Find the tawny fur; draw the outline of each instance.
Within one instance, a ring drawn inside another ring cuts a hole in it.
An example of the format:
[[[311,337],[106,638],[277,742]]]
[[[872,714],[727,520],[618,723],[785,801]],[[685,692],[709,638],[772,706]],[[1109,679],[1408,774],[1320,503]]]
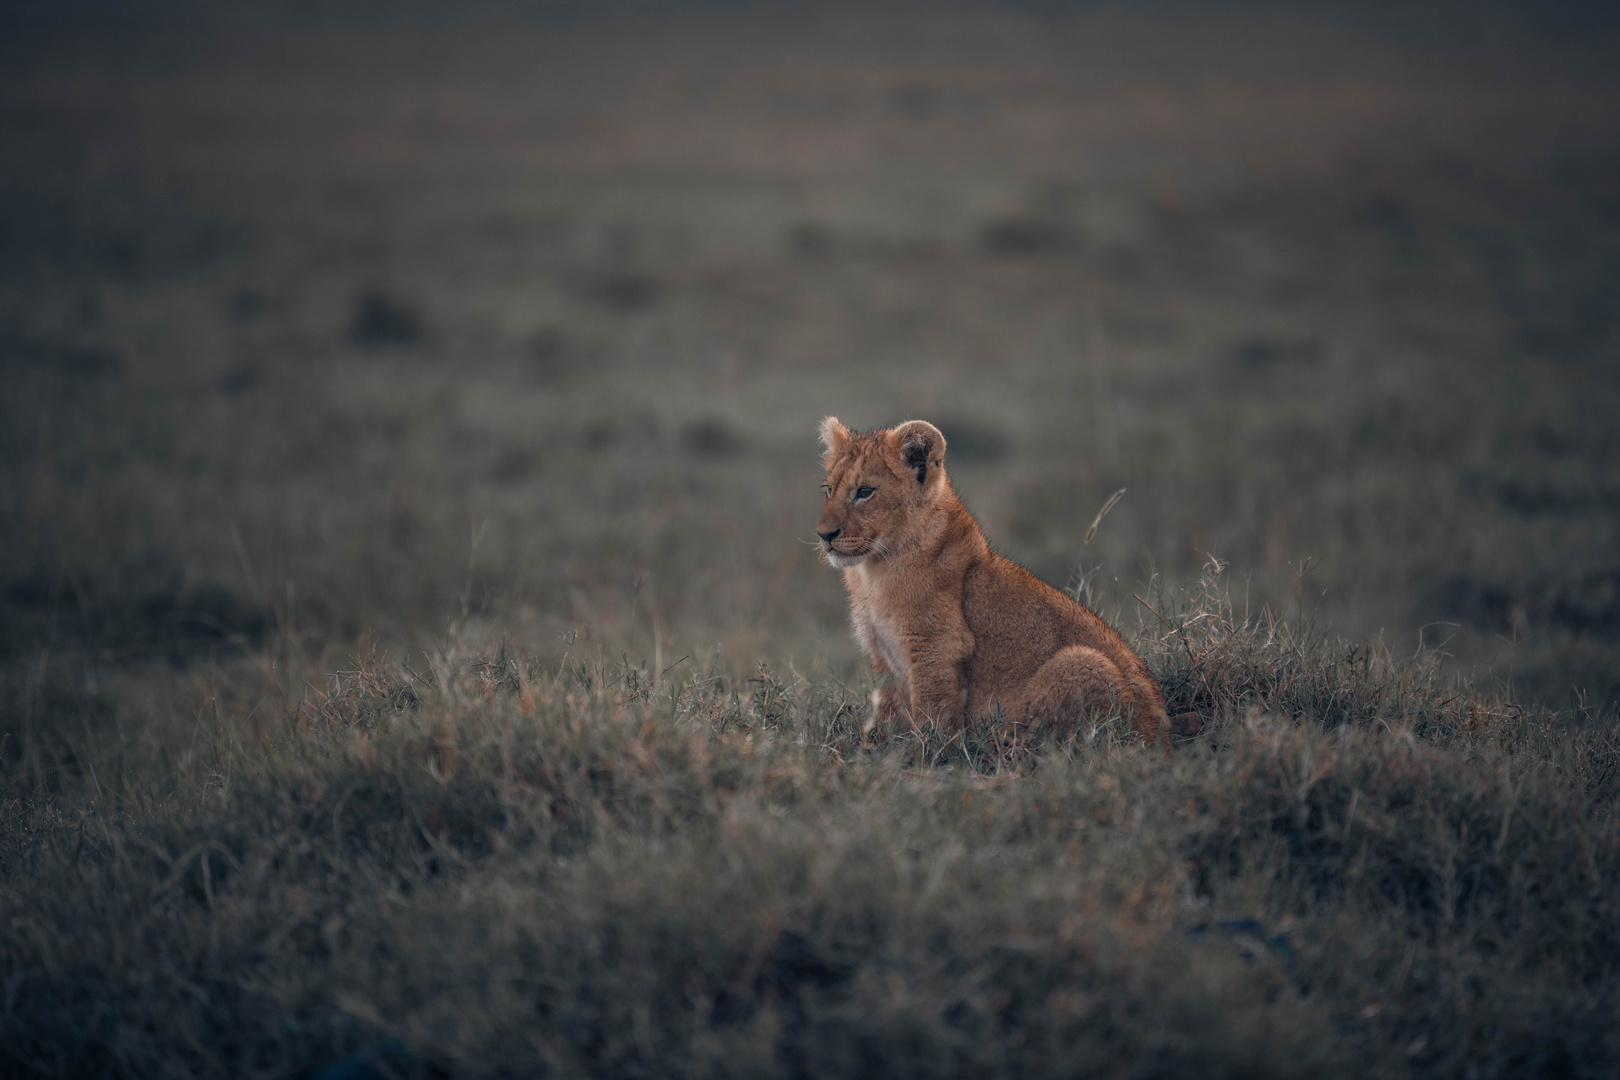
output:
[[[892,684],[873,695],[878,724],[938,724],[949,731],[999,710],[1009,722],[1067,721],[1084,711],[1125,716],[1134,729],[1151,739],[1167,737],[1168,721],[1161,691],[1141,660],[1114,630],[1084,606],[990,549],[977,523],[955,494],[944,468],[945,437],[934,425],[916,419],[890,429],[857,434],[829,416],[820,428],[826,468],[826,505],[817,528],[828,563],[843,570],[855,632],[877,675],[891,677]]]

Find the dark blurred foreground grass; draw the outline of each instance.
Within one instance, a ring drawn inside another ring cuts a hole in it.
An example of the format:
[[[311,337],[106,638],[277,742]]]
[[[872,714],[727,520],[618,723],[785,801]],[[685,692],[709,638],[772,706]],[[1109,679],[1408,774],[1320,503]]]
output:
[[[591,652],[555,660],[455,631],[433,656],[361,655],[343,672],[306,680],[290,653],[195,673],[195,700],[145,698],[126,688],[8,683],[7,694],[55,695],[51,726],[4,745],[0,793],[0,1071],[10,1075],[311,1075],[338,1062],[345,1075],[1608,1076],[1620,1060],[1620,840],[1614,731],[1567,715],[1525,710],[1443,679],[1433,654],[1406,659],[1233,611],[1217,575],[1187,594],[1160,596],[1144,649],[1175,710],[1199,709],[1206,728],[1168,752],[1123,739],[1105,717],[1013,745],[989,728],[958,737],[862,735],[864,686],[762,666],[753,679],[713,673],[688,658],[665,672]]]

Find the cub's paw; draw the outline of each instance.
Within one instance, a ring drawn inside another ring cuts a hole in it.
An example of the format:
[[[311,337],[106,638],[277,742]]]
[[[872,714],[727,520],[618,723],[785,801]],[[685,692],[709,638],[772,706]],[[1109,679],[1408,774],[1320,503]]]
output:
[[[892,687],[886,687],[874,691],[872,695],[872,712],[863,734],[871,733],[875,729],[880,729],[884,737],[897,726],[904,727],[909,726],[910,720],[909,702]]]

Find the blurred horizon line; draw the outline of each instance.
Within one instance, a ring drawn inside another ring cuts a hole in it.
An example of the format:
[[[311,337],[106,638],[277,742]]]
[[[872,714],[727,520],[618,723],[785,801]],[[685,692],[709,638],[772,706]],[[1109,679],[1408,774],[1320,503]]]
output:
[[[451,24],[494,17],[566,24],[590,23],[632,16],[713,15],[726,12],[828,13],[844,10],[913,17],[984,10],[1051,18],[1120,10],[1149,15],[1209,14],[1213,7],[1244,13],[1296,14],[1305,17],[1335,16],[1353,24],[1398,27],[1406,32],[1429,30],[1461,45],[1482,35],[1525,34],[1546,44],[1603,46],[1620,39],[1620,5],[1597,0],[1574,0],[1552,5],[1530,0],[1422,0],[1416,3],[1394,0],[1228,0],[1218,5],[1190,0],[890,0],[849,3],[844,0],[464,0],[453,5],[427,0],[242,0],[224,5],[213,0],[167,0],[161,3],[139,3],[134,0],[16,0],[0,9],[0,35],[7,37],[19,31],[50,32],[262,28],[357,21],[390,24]]]

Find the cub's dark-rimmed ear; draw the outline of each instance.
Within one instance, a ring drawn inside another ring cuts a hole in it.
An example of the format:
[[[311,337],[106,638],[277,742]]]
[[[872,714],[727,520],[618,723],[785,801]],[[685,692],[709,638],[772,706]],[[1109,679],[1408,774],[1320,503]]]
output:
[[[823,463],[830,464],[841,452],[852,433],[834,416],[827,416],[820,423],[818,430],[819,440],[824,448]]]
[[[931,474],[942,468],[946,446],[946,441],[942,433],[933,425],[923,420],[912,420],[903,423],[892,430],[890,437],[892,443],[899,451],[907,467],[915,476],[919,485],[925,484]]]

